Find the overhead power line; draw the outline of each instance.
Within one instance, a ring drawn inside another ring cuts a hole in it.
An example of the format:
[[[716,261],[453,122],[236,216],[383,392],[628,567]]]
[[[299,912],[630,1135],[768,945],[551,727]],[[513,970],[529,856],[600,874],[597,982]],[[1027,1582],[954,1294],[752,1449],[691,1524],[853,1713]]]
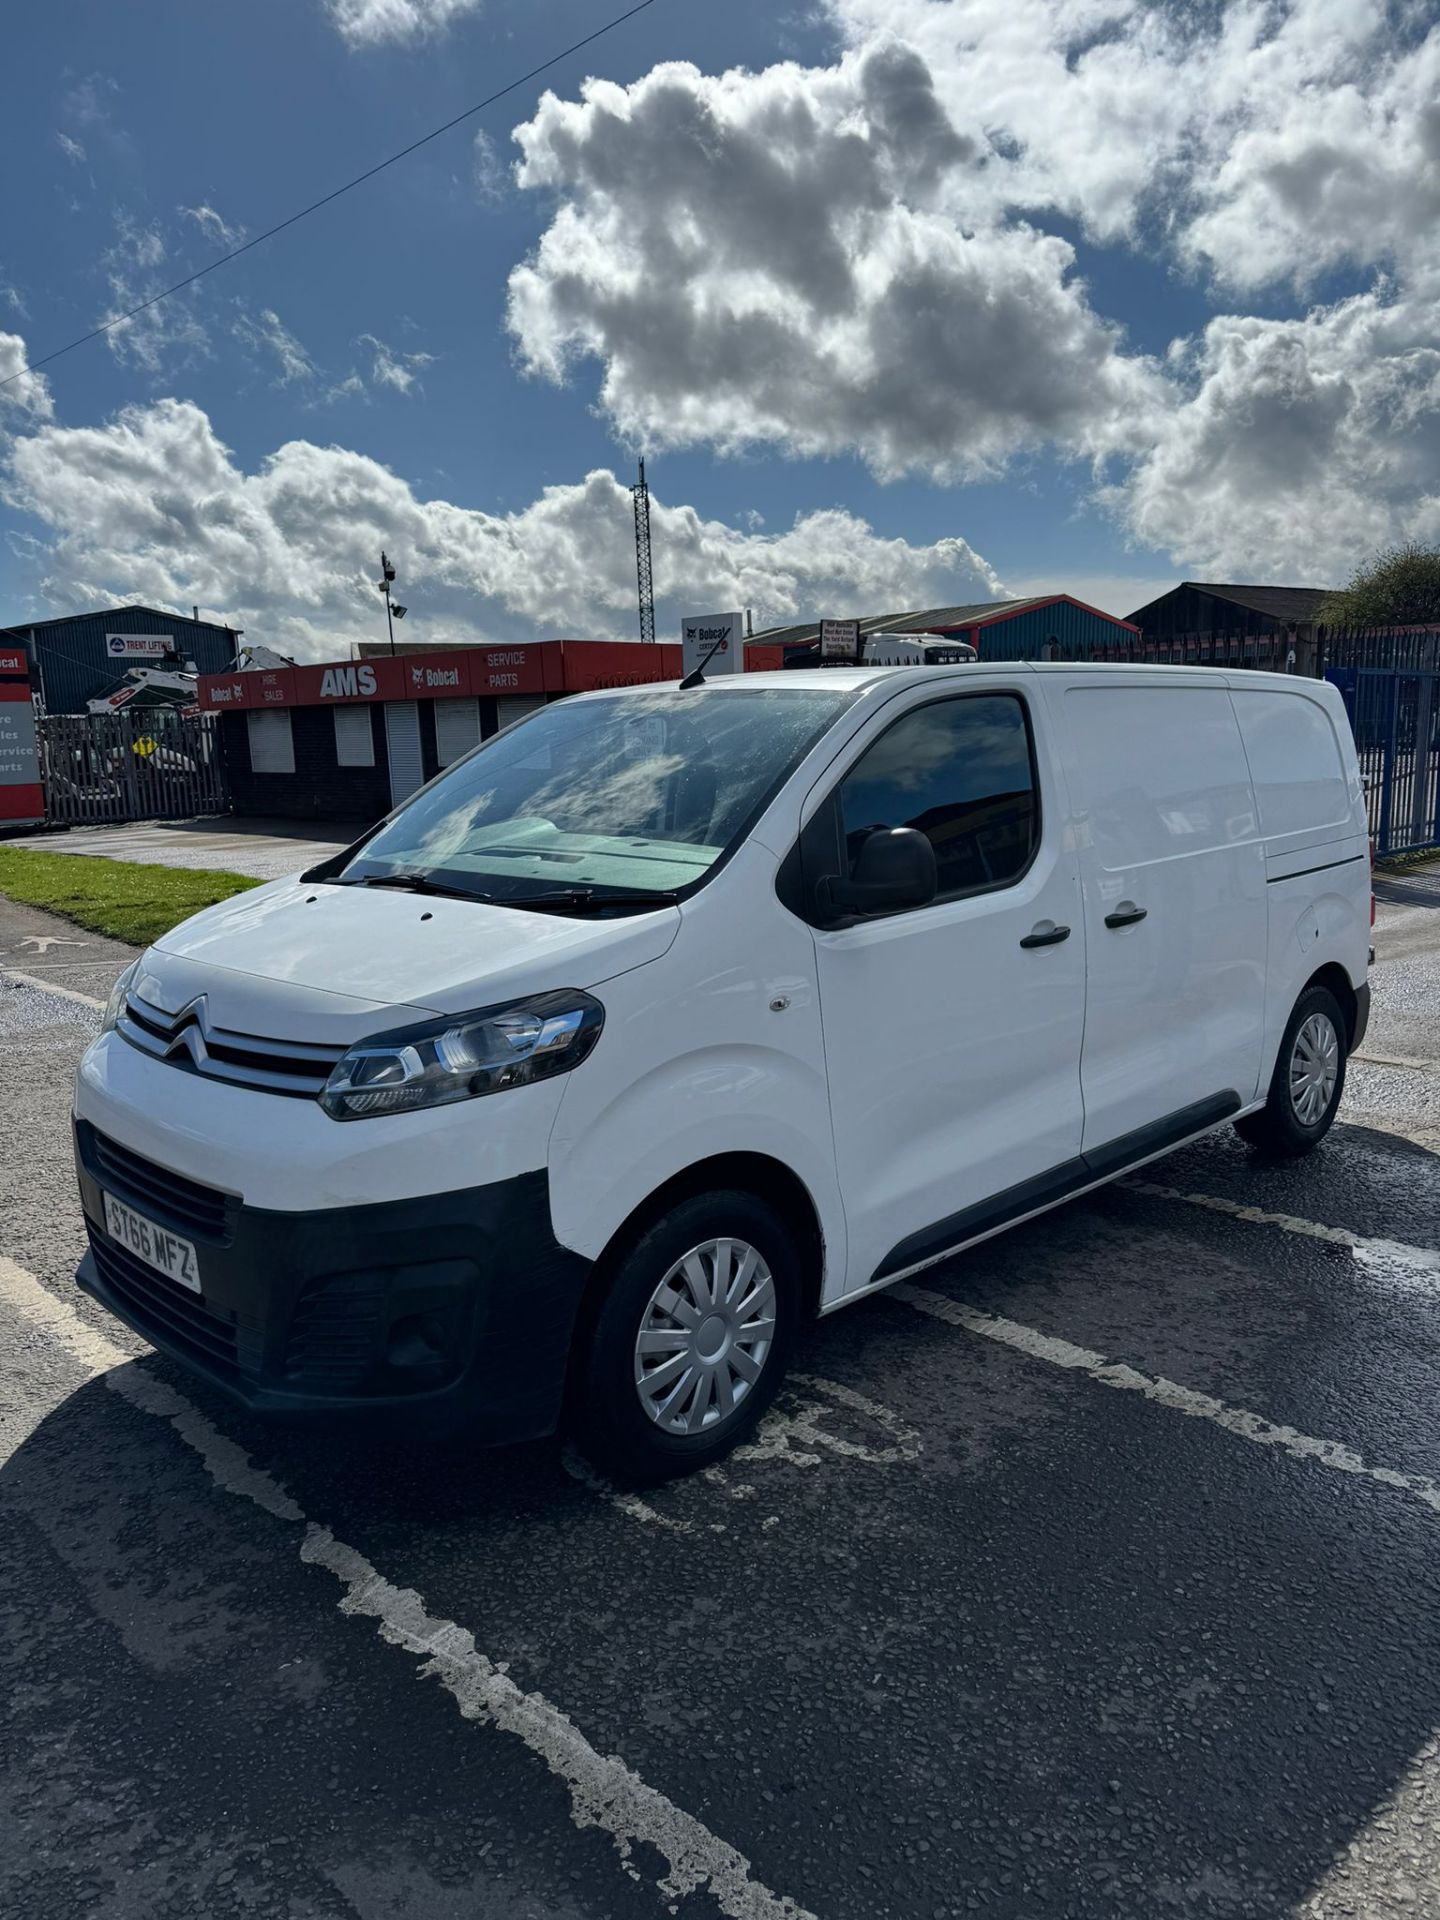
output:
[[[168,287],[41,358],[31,361],[0,381],[0,389],[40,369],[81,346],[104,335],[313,214],[523,86],[655,4],[655,0],[640,0],[634,5],[436,128],[323,196]]]

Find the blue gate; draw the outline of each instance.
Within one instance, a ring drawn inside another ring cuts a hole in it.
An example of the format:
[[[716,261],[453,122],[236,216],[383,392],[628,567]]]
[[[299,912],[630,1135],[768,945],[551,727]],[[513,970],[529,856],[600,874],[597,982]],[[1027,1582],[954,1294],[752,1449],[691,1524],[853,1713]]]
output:
[[[1331,665],[1325,675],[1340,690],[1352,726],[1366,789],[1369,818],[1377,856],[1440,846],[1440,670],[1359,665]]]

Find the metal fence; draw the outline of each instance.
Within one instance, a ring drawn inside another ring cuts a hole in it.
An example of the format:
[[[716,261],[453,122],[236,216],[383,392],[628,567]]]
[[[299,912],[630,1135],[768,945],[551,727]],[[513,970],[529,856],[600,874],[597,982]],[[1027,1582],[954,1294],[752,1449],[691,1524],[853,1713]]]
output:
[[[1325,676],[1340,689],[1351,724],[1365,784],[1375,851],[1382,856],[1440,845],[1440,669],[1410,670],[1379,666],[1330,665]]]
[[[230,806],[215,715],[182,713],[164,707],[93,715],[52,715],[38,721],[37,734],[48,821],[55,824],[96,824],[186,817],[229,810]]]

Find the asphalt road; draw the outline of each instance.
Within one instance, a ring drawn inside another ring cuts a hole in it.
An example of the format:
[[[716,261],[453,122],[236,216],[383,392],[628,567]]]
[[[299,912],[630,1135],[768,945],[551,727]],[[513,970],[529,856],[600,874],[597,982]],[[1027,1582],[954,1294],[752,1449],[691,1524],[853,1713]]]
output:
[[[32,946],[55,928],[0,902],[0,966],[47,984],[0,987],[0,1666],[0,1914],[18,1920],[64,1915],[361,1916],[366,1920],[866,1919],[981,1914],[1027,1919],[1440,1915],[1440,887],[1438,872],[1384,884],[1375,1019],[1342,1124],[1305,1164],[1262,1168],[1227,1133],[822,1324],[756,1444],[711,1475],[640,1498],[619,1496],[558,1446],[436,1453],[267,1430],[220,1406],[76,1294],[69,1279],[83,1239],[67,1158],[67,1082],[97,1015],[53,988],[102,993],[124,952]]]

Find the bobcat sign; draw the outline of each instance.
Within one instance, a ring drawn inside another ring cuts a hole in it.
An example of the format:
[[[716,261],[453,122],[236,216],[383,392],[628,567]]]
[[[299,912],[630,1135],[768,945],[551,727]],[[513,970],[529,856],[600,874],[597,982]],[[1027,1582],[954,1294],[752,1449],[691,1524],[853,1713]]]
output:
[[[744,667],[743,615],[738,612],[689,617],[682,620],[682,645],[683,673],[687,675],[702,665],[710,655],[706,675],[741,672]]]

